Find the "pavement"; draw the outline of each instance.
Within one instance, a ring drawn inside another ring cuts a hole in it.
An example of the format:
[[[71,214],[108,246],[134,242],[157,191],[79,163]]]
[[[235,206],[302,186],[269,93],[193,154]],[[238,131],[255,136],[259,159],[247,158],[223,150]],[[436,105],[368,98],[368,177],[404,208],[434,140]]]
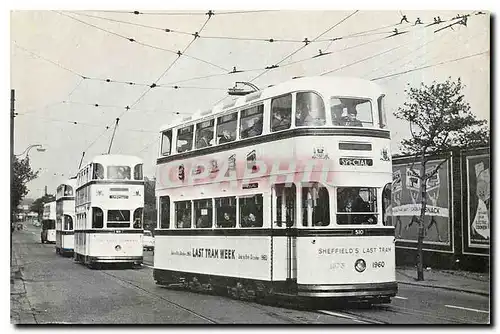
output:
[[[396,278],[399,284],[413,285],[427,287],[444,289],[454,291],[458,291],[471,293],[484,296],[489,296],[490,279],[488,273],[480,273],[456,270],[424,269],[424,281],[419,281],[416,279],[417,275],[416,268],[410,267],[401,267],[396,269]]]
[[[37,323],[31,306],[27,296],[25,284],[23,276],[23,267],[18,265],[16,257],[14,252],[12,252],[12,263],[10,275],[11,299],[11,323],[16,324],[35,324]]]

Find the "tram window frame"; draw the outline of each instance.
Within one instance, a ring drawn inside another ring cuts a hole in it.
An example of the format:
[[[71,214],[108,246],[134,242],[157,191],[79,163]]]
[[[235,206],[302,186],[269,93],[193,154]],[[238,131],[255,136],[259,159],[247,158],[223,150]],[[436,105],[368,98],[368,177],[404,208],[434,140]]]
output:
[[[93,163],[94,166],[93,171],[92,179],[95,180],[101,180],[105,178],[105,174],[104,167],[102,164],[98,163]]]
[[[215,120],[216,119],[213,118],[200,122],[196,124],[195,137],[195,149],[202,149],[208,147],[214,146],[215,128]],[[211,137],[206,137],[202,134],[208,133],[207,132],[211,131]],[[204,143],[200,140],[204,138],[205,138],[206,142]],[[200,143],[205,145],[206,146],[200,145],[199,145]]]
[[[162,229],[169,229],[170,227],[170,197],[168,196],[160,196],[159,199],[159,228]]]
[[[216,135],[217,145],[218,145],[235,141],[237,139],[238,117],[238,112],[233,112],[223,116],[217,117],[216,131]],[[224,134],[224,132],[228,132],[229,138],[227,138]]]
[[[178,201],[174,202],[175,204],[175,227],[178,229],[188,229],[192,228],[193,224],[192,213],[192,204],[190,200],[186,200],[188,201]],[[186,212],[189,216],[189,226],[187,225],[187,221],[184,221],[184,225],[179,224],[182,220]],[[181,214],[182,212],[182,217],[178,219]],[[181,209],[181,205],[186,206],[182,208]]]
[[[298,127],[312,126],[315,127],[320,126],[324,126],[327,124],[326,119],[326,109],[325,102],[322,96],[318,93],[314,91],[302,91],[296,93],[295,104],[295,126]],[[312,118],[306,122],[306,118],[311,115],[311,111],[317,111],[319,117]],[[302,106],[308,106],[309,111],[301,111]],[[309,98],[302,101],[301,98],[303,96],[309,96]],[[307,113],[307,114],[304,118],[303,114]]]
[[[171,155],[172,151],[172,131],[170,128],[169,130],[163,131],[161,134],[161,156],[167,156]],[[168,143],[166,143],[165,139],[169,140],[168,141]],[[168,148],[168,150],[164,149],[167,148]]]
[[[239,221],[239,228],[263,228],[263,211],[264,207],[263,200],[263,194],[254,194],[250,195],[242,196],[238,197]],[[251,215],[255,216],[252,224],[248,225],[247,221],[252,221]],[[253,204],[255,210],[249,210],[250,204]]]
[[[68,196],[70,197],[74,196],[74,194],[73,187],[69,185],[65,185],[64,188],[64,196]]]
[[[212,199],[211,198],[207,199],[203,199],[193,200],[194,216],[194,228],[199,228],[204,229],[213,227],[213,206]],[[200,225],[197,220],[204,216],[209,218],[205,220],[204,224]],[[205,216],[201,213],[206,212],[202,210],[207,210]]]
[[[144,218],[143,213],[144,215],[144,208],[142,207],[140,207],[135,209],[132,217],[133,219],[133,228],[136,229],[142,229],[143,227]]]
[[[382,190],[382,222],[384,226],[393,226],[392,207],[392,183],[387,183]]]
[[[310,182],[302,185],[301,192],[302,223],[302,226],[309,227],[308,221],[309,213],[308,214],[309,203],[312,209],[311,218],[311,227],[327,227],[331,225],[330,208],[330,192],[328,188],[319,182]],[[308,197],[308,193],[311,193],[310,189],[314,189],[311,195],[310,204]],[[314,194],[316,192],[317,199],[312,198]],[[324,198],[320,201],[321,194]]]
[[[377,225],[379,221],[378,192],[378,188],[372,187],[336,187],[336,215],[337,225]],[[367,191],[368,199],[365,201],[360,194],[363,191]],[[355,203],[358,197],[364,202],[359,202]],[[355,193],[357,190],[357,196]],[[352,197],[347,197],[352,195]]]
[[[131,217],[131,213],[130,210],[107,210],[106,218],[106,227],[109,228],[130,228],[131,223],[130,221]],[[118,217],[119,214],[123,219],[117,220],[111,220],[116,218],[112,218],[114,217]],[[110,214],[114,214],[111,217]],[[109,218],[112,217],[111,219]]]
[[[195,124],[191,124],[177,129],[176,148],[177,153],[181,153],[188,152],[193,150],[194,125]],[[181,140],[183,141],[187,141],[187,143],[183,145],[179,145]],[[186,134],[191,134],[190,139],[188,138]],[[182,138],[186,137],[186,139]]]
[[[387,123],[387,117],[385,103],[385,95],[383,94],[377,99],[377,103],[379,118],[379,126],[382,130],[383,129],[387,128],[388,124]]]
[[[237,200],[236,196],[229,196],[227,197],[223,197],[215,198],[215,221],[216,219],[215,226],[217,228],[236,228],[237,224]],[[223,219],[227,216],[231,219],[228,220],[229,224],[224,224],[227,222]],[[226,201],[227,201],[229,205],[224,205]],[[230,210],[232,212],[227,212]]]
[[[63,217],[64,225],[63,230],[69,231],[73,230],[73,219],[70,215],[64,214]]]
[[[101,230],[104,226],[104,213],[102,209],[98,207],[92,207],[92,228],[95,229],[100,228]],[[99,217],[100,212],[100,221],[96,218]]]
[[[374,108],[372,99],[364,97],[340,96],[331,96],[329,99],[331,118],[332,123],[334,126],[351,127],[366,127],[370,128],[375,126],[374,121],[373,112]],[[369,110],[368,114],[369,116],[369,120],[364,120],[360,114],[364,114],[362,110],[357,109],[358,105],[363,105],[368,102]],[[357,111],[353,119],[349,119],[349,115],[351,115],[350,110]],[[355,101],[363,101],[363,103],[358,103],[354,104]],[[339,103],[334,104],[333,100],[338,100]]]
[[[297,218],[297,186],[293,183],[282,183],[273,185],[274,189],[274,194],[275,198],[273,202],[274,207],[271,209],[276,211],[275,220],[273,225],[279,227],[291,227],[296,226]],[[283,208],[283,195],[288,191],[292,198],[291,201],[287,195],[285,204]],[[283,210],[285,213],[285,220],[283,220]]]
[[[264,119],[264,103],[259,103],[248,108],[240,110],[240,122],[239,120],[240,128],[240,139],[247,139],[262,135],[263,131]],[[246,123],[243,127],[244,122],[249,122],[251,119],[255,119],[250,127],[245,125],[249,123]],[[260,132],[253,134],[249,133],[256,128],[258,132],[260,122]]]
[[[107,166],[106,173],[107,171],[107,179],[110,180],[130,180],[132,179],[132,175],[131,167],[126,165],[109,165],[111,166]],[[113,175],[113,177],[110,176]]]
[[[134,165],[134,180],[143,180],[143,164],[141,163]]]
[[[284,130],[289,129],[292,125],[293,101],[293,97],[291,93],[271,98],[271,117],[270,124],[271,132],[275,132]],[[281,103],[287,106],[275,106]],[[285,100],[289,98],[289,105],[290,106],[286,105],[288,101]],[[286,123],[282,124],[283,120]],[[286,102],[280,102],[284,100]],[[276,123],[277,120],[280,123]],[[279,114],[280,118],[277,117]]]

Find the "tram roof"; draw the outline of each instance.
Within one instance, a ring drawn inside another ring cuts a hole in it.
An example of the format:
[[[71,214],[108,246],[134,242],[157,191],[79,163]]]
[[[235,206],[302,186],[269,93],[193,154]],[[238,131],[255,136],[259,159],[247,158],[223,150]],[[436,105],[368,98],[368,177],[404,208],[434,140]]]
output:
[[[161,131],[178,126],[184,123],[191,123],[197,120],[204,119],[246,104],[295,91],[307,90],[314,91],[323,91],[327,90],[332,91],[332,95],[343,96],[368,97],[378,96],[384,94],[379,85],[369,80],[352,77],[338,77],[315,76],[311,77],[301,77],[289,80],[263,89],[257,92],[242,96],[232,101],[217,105],[211,109],[203,112],[197,112],[190,116],[179,118],[161,127]],[[260,94],[261,95],[247,103],[247,98]],[[233,106],[226,108],[223,106],[234,101],[235,102]]]
[[[69,179],[68,179],[60,183],[58,187],[62,185],[68,185],[74,188],[76,185],[76,178],[71,178]]]
[[[141,158],[135,156],[127,155],[109,154],[111,155],[99,155],[94,157],[90,162],[95,163],[100,163],[106,165],[121,163],[124,164],[136,164],[141,163],[143,162]]]

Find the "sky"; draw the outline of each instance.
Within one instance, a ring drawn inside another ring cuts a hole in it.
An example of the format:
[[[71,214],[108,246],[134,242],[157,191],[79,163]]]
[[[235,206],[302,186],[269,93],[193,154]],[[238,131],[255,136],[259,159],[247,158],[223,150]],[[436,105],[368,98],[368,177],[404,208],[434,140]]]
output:
[[[154,10],[140,14],[97,11],[49,11],[12,11],[10,15],[10,87],[16,91],[15,145],[14,152],[18,154],[31,144],[43,144],[45,152],[30,151],[30,160],[34,169],[40,171],[40,176],[29,184],[29,198],[42,196],[45,185],[51,194],[63,180],[76,173],[84,150],[84,163],[95,155],[107,152],[116,117],[120,117],[111,152],[136,155],[144,159],[145,176],[153,177],[158,149],[159,128],[175,118],[210,109],[227,95],[227,89],[237,81],[250,81],[259,75],[252,83],[262,88],[288,80],[295,76],[312,76],[324,74],[331,76],[352,76],[375,80],[385,92],[389,126],[392,133],[392,152],[397,152],[400,140],[409,136],[408,124],[396,119],[392,113],[405,102],[405,87],[460,78],[465,85],[464,94],[477,118],[490,120],[490,15],[471,15],[466,26],[456,25],[435,33],[437,29],[448,25],[450,21],[426,27],[437,15],[443,20],[450,20],[458,14],[469,14],[474,10],[432,11],[389,10],[385,11],[361,10],[296,10],[231,13],[221,9],[208,19],[207,10],[199,6],[200,12],[177,16],[179,11]],[[295,54],[282,62],[279,67],[264,73],[264,68],[276,63],[297,50]],[[376,78],[426,66],[430,67],[380,79]],[[403,13],[411,23],[399,24]],[[391,37],[394,28],[406,33]],[[312,59],[320,51],[330,54]],[[228,74],[234,67],[244,72]],[[413,26],[418,17],[425,24]],[[174,53],[188,47],[181,57]],[[106,78],[125,83],[105,82]],[[249,40],[271,38],[276,41]],[[153,82],[160,86],[149,89]],[[201,36],[193,40],[195,31]],[[209,76],[203,79],[186,79]],[[302,42],[306,37],[311,43]]]

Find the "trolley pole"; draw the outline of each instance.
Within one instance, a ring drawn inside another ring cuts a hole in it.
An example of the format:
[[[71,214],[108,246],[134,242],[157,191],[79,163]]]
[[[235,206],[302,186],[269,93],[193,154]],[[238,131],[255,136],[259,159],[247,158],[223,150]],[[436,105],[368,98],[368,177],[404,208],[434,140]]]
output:
[[[14,163],[15,159],[14,154],[14,129],[15,107],[15,90],[11,88],[11,97],[10,120],[10,130],[11,134],[10,138],[11,164],[11,196],[13,195],[12,192],[14,184]],[[14,213],[15,209],[12,204],[12,198],[10,204],[11,210],[10,215],[11,217],[9,226],[10,232],[10,246],[11,250],[10,259],[10,264],[12,268],[13,261],[12,259],[13,253],[13,236],[12,225],[14,221]]]

